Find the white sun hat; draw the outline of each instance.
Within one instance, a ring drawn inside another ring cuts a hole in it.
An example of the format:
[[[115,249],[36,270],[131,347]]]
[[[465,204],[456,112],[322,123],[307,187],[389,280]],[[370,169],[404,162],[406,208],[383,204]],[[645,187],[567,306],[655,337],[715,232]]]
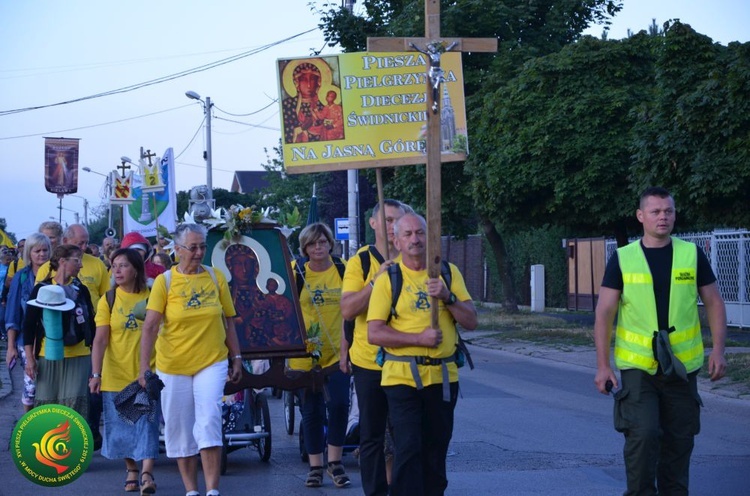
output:
[[[27,301],[28,305],[59,311],[66,311],[71,309],[76,305],[72,300],[67,298],[64,290],[61,286],[55,285],[46,285],[39,288],[37,298]]]

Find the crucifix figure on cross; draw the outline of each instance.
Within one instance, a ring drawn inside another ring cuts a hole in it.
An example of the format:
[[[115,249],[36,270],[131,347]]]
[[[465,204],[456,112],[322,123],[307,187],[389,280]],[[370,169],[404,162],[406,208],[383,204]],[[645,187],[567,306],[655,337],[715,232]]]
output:
[[[374,52],[393,51],[419,51],[428,57],[427,82],[427,108],[432,111],[427,113],[426,202],[427,206],[426,217],[428,227],[427,242],[427,268],[430,279],[439,277],[442,260],[441,255],[441,121],[439,90],[440,84],[443,80],[443,71],[440,65],[441,54],[454,49],[461,52],[497,52],[497,38],[442,38],[440,34],[440,0],[425,0],[425,38],[394,38],[376,37],[367,39],[368,51]],[[438,301],[433,297],[431,308],[432,325],[437,328],[438,320]],[[427,47],[420,49],[420,45]]]
[[[441,54],[449,51],[459,44],[456,40],[446,47],[444,42],[440,41],[434,41],[426,45],[426,49],[422,49],[415,44],[410,42],[409,45],[417,51],[428,56],[430,61],[428,75],[432,88],[432,101],[433,99],[432,109],[433,113],[437,113],[439,108],[439,88],[441,83],[445,80],[444,76],[444,72],[441,66]]]

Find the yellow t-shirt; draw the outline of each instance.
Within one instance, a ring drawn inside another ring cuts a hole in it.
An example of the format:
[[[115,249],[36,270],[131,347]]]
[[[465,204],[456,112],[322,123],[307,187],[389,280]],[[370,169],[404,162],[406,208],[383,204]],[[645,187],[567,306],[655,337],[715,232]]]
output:
[[[163,326],[156,342],[156,369],[169,374],[190,376],[211,365],[228,359],[228,350],[225,343],[226,333],[222,315],[232,319],[236,314],[225,276],[221,271],[213,269],[217,280],[216,285],[206,269],[198,274],[183,274],[171,267],[171,282],[168,296],[164,274],[157,276],[150,294],[147,309],[161,313],[164,317]]]
[[[316,322],[320,324],[321,356],[317,363],[322,367],[326,367],[339,361],[340,344],[342,320],[340,306],[342,280],[334,263],[324,272],[316,272],[310,269],[308,261],[305,272],[305,283],[300,296],[300,305],[306,329]],[[298,370],[310,370],[313,365],[312,358],[297,358],[289,360],[289,367]],[[292,262],[293,273],[296,274],[295,261]]]
[[[15,274],[23,268],[25,267],[25,263],[23,258],[18,258],[17,263],[13,262],[9,264],[6,276],[6,286],[10,286],[10,283]]]
[[[110,288],[110,277],[106,267],[100,259],[89,254],[84,253],[82,259],[82,266],[77,277],[88,289],[91,295],[92,306],[96,311],[100,297],[106,293]],[[36,283],[41,282],[46,278],[50,271],[49,262],[45,262],[39,269],[36,276]]]
[[[356,255],[352,257],[347,264],[342,287],[342,293],[359,292],[372,280],[382,264],[369,252],[369,244],[359,249]],[[349,352],[350,362],[359,367],[378,371],[382,368],[375,361],[379,347],[369,344],[367,333],[367,312],[365,311],[357,316],[355,320],[354,339]],[[359,252],[367,251],[370,258],[370,266],[367,277],[363,277],[363,269]],[[401,258],[400,253],[394,261],[400,262]]]
[[[133,310],[136,304],[147,299],[149,295],[148,288],[139,293],[127,293],[119,287],[115,293],[115,298],[111,314],[106,297],[102,297],[99,301],[97,313],[95,319],[97,327],[110,326],[109,342],[104,354],[102,372],[101,391],[119,392],[138,377],[140,369],[140,346],[143,321],[136,319],[133,314]],[[154,364],[152,356],[152,369]]]
[[[406,333],[418,333],[429,327],[431,303],[427,291],[427,270],[415,271],[408,268],[399,262],[403,277],[403,286],[396,307],[397,316],[390,321],[389,326],[398,331]],[[439,326],[443,334],[441,344],[436,348],[419,347],[414,346],[395,348],[385,348],[388,353],[400,356],[428,356],[434,358],[446,358],[452,356],[455,352],[457,341],[457,332],[452,315],[443,302],[439,300]],[[371,296],[367,320],[387,320],[390,314],[392,293],[390,277],[378,277]],[[385,386],[396,385],[405,385],[416,387],[410,368],[410,363],[387,360],[383,367],[381,384]],[[460,271],[450,263],[452,273],[451,290],[460,302],[471,299]],[[442,384],[442,366],[425,366],[419,365],[418,369],[423,385]],[[447,364],[450,382],[458,382],[458,371],[454,362]]]

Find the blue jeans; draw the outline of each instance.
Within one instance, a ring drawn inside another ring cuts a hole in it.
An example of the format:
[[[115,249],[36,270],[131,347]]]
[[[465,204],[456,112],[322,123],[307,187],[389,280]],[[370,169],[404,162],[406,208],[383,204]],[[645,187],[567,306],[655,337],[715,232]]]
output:
[[[315,455],[324,452],[326,443],[333,446],[344,446],[348,417],[350,376],[338,370],[327,377],[325,392],[313,392],[309,389],[302,390],[300,409],[304,431],[304,442],[307,453]],[[327,418],[327,434],[326,431],[326,416]]]

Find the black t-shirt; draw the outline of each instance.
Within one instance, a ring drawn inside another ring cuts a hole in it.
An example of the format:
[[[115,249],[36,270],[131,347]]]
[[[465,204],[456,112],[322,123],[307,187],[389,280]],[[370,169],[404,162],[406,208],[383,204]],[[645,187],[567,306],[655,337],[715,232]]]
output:
[[[668,319],[673,247],[672,243],[664,247],[658,248],[645,248],[641,240],[640,242],[652,276],[657,312],[658,325],[660,329],[669,329]],[[606,267],[603,279],[602,286],[620,291],[623,291],[623,279],[616,251],[610,259]],[[714,283],[716,279],[705,253],[697,246],[697,287],[702,287]]]

